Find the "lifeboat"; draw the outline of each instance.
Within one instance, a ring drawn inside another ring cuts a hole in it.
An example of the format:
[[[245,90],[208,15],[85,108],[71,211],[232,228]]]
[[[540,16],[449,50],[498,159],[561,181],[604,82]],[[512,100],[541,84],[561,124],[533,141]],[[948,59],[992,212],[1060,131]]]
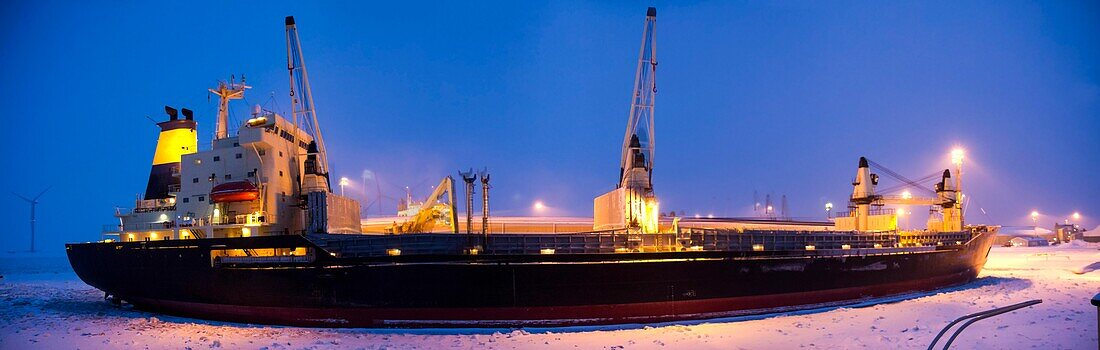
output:
[[[253,201],[259,198],[259,189],[249,181],[237,181],[224,183],[214,186],[210,194],[211,201],[216,203]]]

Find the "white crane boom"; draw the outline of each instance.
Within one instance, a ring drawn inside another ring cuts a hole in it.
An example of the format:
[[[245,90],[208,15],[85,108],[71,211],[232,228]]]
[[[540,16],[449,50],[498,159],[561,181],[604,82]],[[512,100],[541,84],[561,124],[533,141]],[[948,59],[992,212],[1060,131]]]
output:
[[[657,63],[656,59],[655,32],[656,8],[650,7],[647,11],[631,100],[628,122],[622,145],[620,182],[618,187],[637,187],[648,191],[652,191],[651,180],[655,145],[654,132],[654,100],[656,92],[655,78]]]
[[[321,175],[327,175],[328,169],[327,155],[321,131],[316,114],[308,77],[296,26],[293,16],[289,16],[285,18],[287,46],[288,66],[290,81],[290,92],[292,103],[292,115],[295,126],[301,128],[301,124],[305,125],[304,129],[312,135],[317,147],[317,155],[316,174]]]

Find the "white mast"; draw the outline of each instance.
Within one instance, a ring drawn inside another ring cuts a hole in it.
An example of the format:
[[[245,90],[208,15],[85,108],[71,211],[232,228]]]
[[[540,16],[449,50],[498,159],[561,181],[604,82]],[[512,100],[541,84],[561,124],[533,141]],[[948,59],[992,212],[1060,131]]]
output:
[[[218,113],[216,123],[216,127],[215,140],[228,138],[228,105],[230,100],[237,99],[242,99],[244,94],[245,89],[252,88],[245,84],[245,78],[242,74],[242,79],[240,83],[235,82],[235,77],[231,77],[230,82],[220,81],[216,89],[207,89],[212,93],[219,96],[219,102]]]

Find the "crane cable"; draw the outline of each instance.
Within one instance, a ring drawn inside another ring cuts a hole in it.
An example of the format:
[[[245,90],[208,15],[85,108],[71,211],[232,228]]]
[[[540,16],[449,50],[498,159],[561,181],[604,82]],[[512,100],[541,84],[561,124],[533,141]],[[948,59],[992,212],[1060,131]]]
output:
[[[927,188],[915,181],[909,179],[878,163],[868,159],[869,165],[879,171],[880,171],[893,178],[914,187],[915,189],[919,189],[927,193],[935,194],[935,191]]]
[[[915,183],[923,185],[928,183],[931,181],[938,180],[938,177],[943,173],[936,172],[914,180]],[[912,185],[908,183],[902,183],[893,186],[878,190],[878,192],[885,193],[893,192],[905,188],[912,187]]]

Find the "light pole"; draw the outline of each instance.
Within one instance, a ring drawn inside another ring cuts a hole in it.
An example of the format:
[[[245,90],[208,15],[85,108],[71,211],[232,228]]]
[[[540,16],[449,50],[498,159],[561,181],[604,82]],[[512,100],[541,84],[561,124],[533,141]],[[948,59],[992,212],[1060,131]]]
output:
[[[825,209],[826,215],[827,218],[831,217],[831,211],[833,208],[833,203],[829,202],[828,201],[825,205]]]
[[[1038,211],[1033,210],[1030,215],[1030,216],[1033,221],[1033,223],[1037,229],[1037,219],[1038,219],[1040,214],[1039,213]]]
[[[339,182],[340,190],[341,190],[340,195],[344,197],[345,186],[347,186],[350,182],[348,178],[346,177],[341,177]]]

